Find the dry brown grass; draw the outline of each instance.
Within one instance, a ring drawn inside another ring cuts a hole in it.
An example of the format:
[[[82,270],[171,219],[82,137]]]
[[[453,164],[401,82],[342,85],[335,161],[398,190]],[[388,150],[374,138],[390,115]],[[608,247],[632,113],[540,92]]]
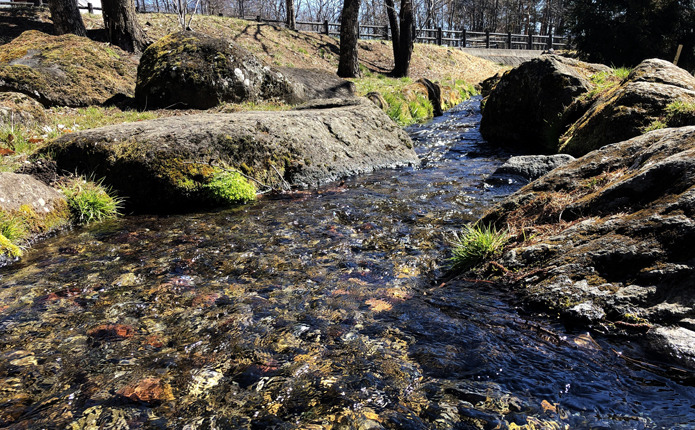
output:
[[[226,17],[208,16],[195,16],[191,25],[193,30],[234,41],[248,50],[270,65],[323,69],[333,72],[337,69],[339,48],[338,39],[324,35],[290,30],[266,24]],[[414,80],[423,77],[433,80],[460,79],[476,84],[501,70],[502,66],[467,54],[457,49],[421,44],[415,44],[410,75]],[[14,13],[0,10],[0,25],[8,30],[0,38],[0,43],[6,43],[24,30],[35,29],[46,32],[51,31],[50,18],[48,12]],[[359,56],[362,66],[373,72],[386,73],[392,69],[393,63],[391,42],[383,41],[359,41]],[[175,16],[170,14],[140,14],[138,18],[150,39],[154,41],[180,28]],[[101,16],[84,14],[83,18],[91,38],[102,38],[103,22]]]

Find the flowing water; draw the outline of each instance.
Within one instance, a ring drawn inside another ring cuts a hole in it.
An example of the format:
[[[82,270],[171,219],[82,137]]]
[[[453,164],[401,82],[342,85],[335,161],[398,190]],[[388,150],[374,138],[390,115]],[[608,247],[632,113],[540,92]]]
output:
[[[485,145],[477,130],[479,100],[473,99],[427,125],[409,129],[424,163],[424,168],[381,171],[315,190],[262,199],[254,204],[219,212],[166,217],[136,216],[62,234],[35,247],[20,264],[0,271],[0,428],[149,428],[404,429],[455,428],[598,429],[695,428],[695,388],[661,375],[659,366],[645,365],[638,347],[593,339],[588,334],[568,331],[558,324],[525,316],[493,284],[438,283],[451,234],[515,188],[487,187],[482,180],[510,155]]]

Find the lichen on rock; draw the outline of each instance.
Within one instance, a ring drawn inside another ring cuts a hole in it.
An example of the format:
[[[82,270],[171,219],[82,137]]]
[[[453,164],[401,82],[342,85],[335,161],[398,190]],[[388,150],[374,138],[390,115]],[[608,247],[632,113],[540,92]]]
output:
[[[68,34],[60,36],[53,36],[32,30],[23,33],[13,41],[5,45],[0,53],[0,91],[10,91],[23,93],[37,100],[46,106],[69,106],[74,107],[100,104],[119,94],[132,97],[134,91],[136,63],[128,54],[118,48],[93,41],[87,38]]]

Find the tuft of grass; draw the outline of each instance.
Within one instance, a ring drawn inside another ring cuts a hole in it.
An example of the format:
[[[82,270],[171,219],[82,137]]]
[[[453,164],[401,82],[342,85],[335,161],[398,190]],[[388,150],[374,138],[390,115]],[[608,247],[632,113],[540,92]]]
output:
[[[117,217],[122,207],[123,200],[114,196],[110,189],[104,186],[101,181],[94,182],[81,177],[77,177],[60,186],[61,191],[65,194],[72,216],[77,224],[87,224],[96,221],[100,221]]]
[[[453,268],[459,270],[466,270],[476,266],[483,262],[491,260],[501,255],[503,248],[509,239],[508,231],[504,230],[497,230],[494,226],[470,225],[465,226],[464,230],[460,235],[456,234],[453,243],[452,257],[450,259]]]
[[[26,222],[22,217],[10,215],[0,210],[0,235],[4,236],[7,239],[14,243],[26,237],[28,233]]]
[[[666,106],[664,110],[664,115],[660,118],[655,120],[650,124],[642,129],[644,133],[655,130],[671,127],[680,127],[690,125],[695,125],[695,102],[686,102],[678,100]]]
[[[587,99],[590,99],[607,92],[613,88],[617,87],[623,80],[627,78],[632,69],[622,67],[620,68],[614,68],[607,72],[600,72],[595,74],[590,77],[591,82],[594,84],[594,88],[583,96]]]
[[[239,172],[233,171],[223,171],[214,175],[211,181],[204,185],[209,194],[212,199],[221,204],[234,204],[250,202],[256,199],[256,190],[255,186],[243,177]]]
[[[0,255],[5,255],[12,258],[21,257],[22,255],[22,251],[20,247],[14,244],[11,240],[4,236],[5,235],[0,234]]]

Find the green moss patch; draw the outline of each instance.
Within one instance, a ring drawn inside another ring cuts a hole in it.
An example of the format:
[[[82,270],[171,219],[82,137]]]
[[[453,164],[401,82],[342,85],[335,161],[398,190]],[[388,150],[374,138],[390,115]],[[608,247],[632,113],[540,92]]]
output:
[[[222,171],[217,173],[213,176],[212,180],[203,186],[211,199],[221,204],[233,204],[250,202],[256,199],[256,190],[255,186],[242,176],[239,172],[233,171]]]

